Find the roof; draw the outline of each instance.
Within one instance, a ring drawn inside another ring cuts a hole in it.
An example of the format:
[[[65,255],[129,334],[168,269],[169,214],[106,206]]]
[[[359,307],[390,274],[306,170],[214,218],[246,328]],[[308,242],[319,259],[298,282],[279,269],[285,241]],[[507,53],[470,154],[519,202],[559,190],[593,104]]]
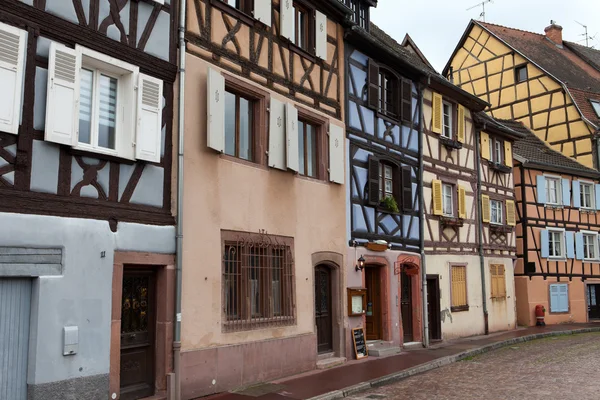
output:
[[[591,103],[592,99],[594,101],[600,102],[600,93],[596,93],[580,90],[574,89],[570,89],[571,94],[581,111],[585,118],[596,125],[596,126],[600,126],[600,118],[593,108]]]
[[[416,54],[431,70],[435,70],[434,68],[413,40],[407,32],[401,44],[401,46]]]
[[[595,49],[578,44],[573,42],[563,41],[564,45],[591,65],[600,72],[600,50]]]
[[[524,134],[523,138],[515,142],[513,146],[513,153],[516,159],[521,162],[524,166],[529,166],[543,170],[588,177],[598,179],[600,178],[600,172],[584,166],[573,159],[553,149],[520,122],[503,120],[502,123]]]
[[[521,139],[527,136],[527,132],[523,131],[524,126],[520,123],[510,120],[497,119],[482,111],[475,114],[475,120],[478,124],[485,125],[485,129],[491,129],[503,135],[511,137],[513,139]]]

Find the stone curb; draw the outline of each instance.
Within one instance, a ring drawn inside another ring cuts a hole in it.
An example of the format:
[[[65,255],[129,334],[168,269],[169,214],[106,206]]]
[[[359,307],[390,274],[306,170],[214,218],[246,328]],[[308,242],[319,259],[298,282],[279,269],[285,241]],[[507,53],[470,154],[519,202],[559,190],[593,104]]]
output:
[[[333,391],[308,399],[309,400],[328,400],[341,399],[360,392],[386,385],[402,380],[411,376],[432,370],[461,360],[469,357],[482,354],[504,347],[511,345],[554,336],[568,335],[595,332],[600,332],[600,327],[594,327],[560,331],[539,333],[516,338],[509,339],[462,352],[451,356],[444,357],[401,371],[355,385],[339,390]]]

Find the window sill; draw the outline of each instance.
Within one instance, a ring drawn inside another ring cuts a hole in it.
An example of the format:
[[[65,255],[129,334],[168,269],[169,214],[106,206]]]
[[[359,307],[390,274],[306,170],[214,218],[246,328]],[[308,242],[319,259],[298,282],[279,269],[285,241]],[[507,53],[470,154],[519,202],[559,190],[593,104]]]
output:
[[[444,226],[449,226],[462,227],[464,224],[464,220],[460,218],[451,216],[440,216],[440,223]]]
[[[253,16],[249,15],[242,11],[232,6],[221,0],[210,0],[211,5],[224,12],[234,17],[235,18],[240,20],[246,24],[253,26],[258,21],[253,18]]]
[[[296,317],[275,317],[273,318],[257,318],[253,320],[227,321],[222,324],[224,334],[225,333],[231,333],[249,331],[276,327],[291,326],[296,325]]]
[[[553,209],[563,209],[564,207],[564,205],[554,204],[550,204],[546,203],[545,206],[546,208]]]
[[[598,211],[592,208],[581,208],[578,210],[582,213],[589,214],[594,214]]]
[[[567,261],[567,258],[562,256],[558,257],[553,257],[549,256],[551,257],[547,257],[547,260],[552,261],[557,261],[555,262],[563,261]]]
[[[503,173],[509,173],[512,171],[512,167],[499,163],[491,161],[488,161],[489,167],[493,170]]]
[[[68,147],[68,153],[74,156],[79,156],[92,158],[114,162],[132,165],[138,162],[143,162],[140,160],[134,160],[126,158],[120,157],[119,156],[105,153],[97,152],[90,149],[78,148]]]
[[[458,150],[463,148],[463,144],[462,143],[452,139],[442,136],[441,135],[440,140],[441,144],[445,146],[447,149],[452,150],[454,149]]]
[[[496,224],[490,223],[489,228],[491,231],[503,233],[508,233],[513,231],[514,227],[506,225]]]
[[[469,311],[469,306],[467,305],[463,306],[455,306],[457,307],[452,306],[451,308],[451,312],[460,312]]]
[[[315,55],[304,49],[303,49],[290,41],[289,42],[289,50],[307,59],[311,62],[316,63],[317,58]]]

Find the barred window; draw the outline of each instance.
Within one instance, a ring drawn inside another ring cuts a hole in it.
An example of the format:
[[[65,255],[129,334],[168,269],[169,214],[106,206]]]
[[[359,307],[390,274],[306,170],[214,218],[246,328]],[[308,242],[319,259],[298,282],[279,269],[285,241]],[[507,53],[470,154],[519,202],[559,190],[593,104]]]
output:
[[[224,331],[240,331],[253,329],[269,326],[282,326],[295,324],[295,308],[293,246],[293,239],[270,235],[263,233],[258,234],[224,231],[223,236],[224,245],[223,264],[223,285]]]

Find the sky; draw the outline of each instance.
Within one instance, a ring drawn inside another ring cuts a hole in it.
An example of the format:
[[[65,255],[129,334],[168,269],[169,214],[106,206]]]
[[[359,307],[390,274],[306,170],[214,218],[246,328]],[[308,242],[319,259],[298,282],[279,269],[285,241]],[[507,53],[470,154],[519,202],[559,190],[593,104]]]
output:
[[[407,32],[433,66],[441,73],[471,19],[481,20],[481,5],[468,11],[466,10],[484,0],[379,0],[376,8],[371,10],[371,20],[400,43]],[[563,27],[563,39],[585,45],[585,29],[576,22],[588,26],[588,36],[597,35],[595,39],[590,39],[589,44],[600,50],[600,0],[494,0],[485,5],[485,21],[492,23],[537,33],[544,34],[544,29],[553,20]]]

